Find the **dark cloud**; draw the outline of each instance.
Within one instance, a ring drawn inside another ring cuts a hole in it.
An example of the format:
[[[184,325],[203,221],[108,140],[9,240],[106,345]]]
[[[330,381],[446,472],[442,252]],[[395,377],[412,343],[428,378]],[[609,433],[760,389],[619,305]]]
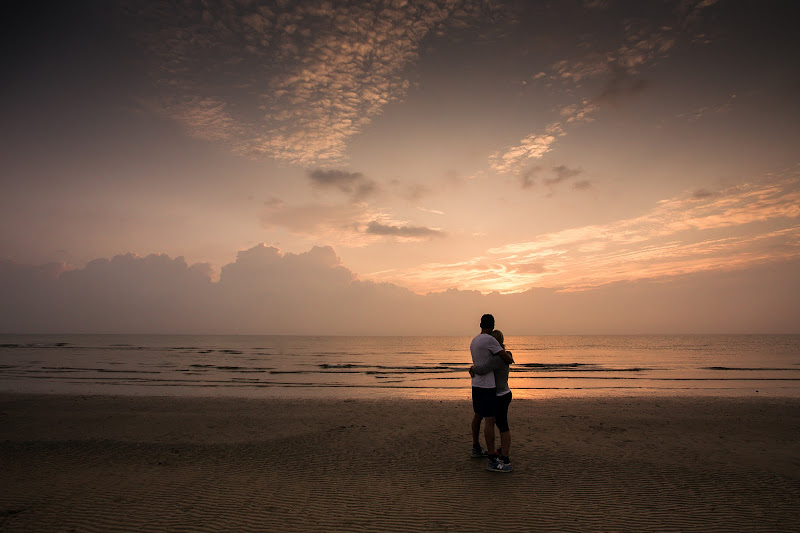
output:
[[[397,192],[396,193],[410,202],[418,202],[431,193],[431,189],[427,186],[420,184],[405,184],[400,180],[395,178],[390,182]]]
[[[623,68],[618,65],[614,65],[611,70],[611,73],[601,93],[592,101],[597,104],[606,104],[617,105],[623,99],[636,96],[649,88],[650,82],[632,75],[627,69]]]
[[[315,187],[325,189],[335,189],[352,197],[353,201],[361,201],[375,194],[378,190],[377,184],[374,181],[367,178],[360,172],[350,172],[339,170],[330,170],[316,169],[308,172],[308,175]]]
[[[278,208],[284,205],[285,203],[284,201],[276,197],[270,197],[270,198],[264,201],[263,203],[265,207],[270,208]]]
[[[592,182],[588,180],[581,180],[576,182],[572,184],[573,189],[580,190],[587,190],[592,188]]]
[[[530,188],[535,185],[539,172],[541,172],[542,168],[541,166],[533,166],[527,168],[520,173],[520,183],[522,188],[526,189]]]
[[[555,177],[544,180],[547,185],[554,185],[562,182],[566,180],[579,175],[583,173],[583,169],[571,169],[563,165],[555,166],[552,169],[555,175]]]
[[[584,170],[577,168],[573,169],[569,168],[564,165],[558,165],[560,166],[555,166],[551,169],[555,172],[559,179],[567,179],[582,174]]]
[[[309,176],[315,184],[322,186],[333,186],[345,192],[351,192],[353,185],[364,180],[363,174],[359,172],[348,172],[340,170],[327,170],[317,169],[309,172]]]
[[[583,170],[579,168],[570,168],[565,165],[558,165],[551,167],[552,177],[548,177],[543,180],[543,184],[548,187],[551,187],[575,177],[583,174]],[[533,187],[537,182],[544,170],[544,166],[530,166],[520,173],[520,184],[523,189],[528,189]]]
[[[699,199],[705,199],[710,197],[714,195],[714,194],[706,189],[699,189],[695,191],[694,191],[692,195],[694,198]]]
[[[431,192],[430,188],[424,185],[416,184],[411,184],[406,187],[405,193],[405,197],[410,201],[418,201],[422,199],[426,196]]]
[[[423,238],[443,236],[445,234],[442,231],[425,227],[413,226],[401,226],[385,225],[373,220],[367,226],[366,233],[374,235]]]

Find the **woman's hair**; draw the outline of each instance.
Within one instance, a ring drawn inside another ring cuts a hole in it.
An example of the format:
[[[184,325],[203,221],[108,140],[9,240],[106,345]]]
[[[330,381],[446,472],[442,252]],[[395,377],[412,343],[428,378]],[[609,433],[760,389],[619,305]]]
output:
[[[504,338],[503,333],[499,330],[494,330],[489,334],[492,335],[504,348]]]

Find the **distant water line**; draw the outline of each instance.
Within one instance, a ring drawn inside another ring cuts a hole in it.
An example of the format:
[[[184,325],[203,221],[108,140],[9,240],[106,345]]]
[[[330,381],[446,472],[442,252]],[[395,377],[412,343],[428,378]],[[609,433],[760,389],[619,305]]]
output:
[[[0,335],[0,391],[15,392],[142,395],[215,395],[257,397],[428,397],[452,399],[469,397],[470,381],[466,371],[470,365],[469,337],[339,337],[287,336],[127,335]],[[508,336],[505,342],[517,361],[511,368],[510,384],[516,397],[657,395],[758,396],[800,397],[800,335],[666,335],[656,336]]]

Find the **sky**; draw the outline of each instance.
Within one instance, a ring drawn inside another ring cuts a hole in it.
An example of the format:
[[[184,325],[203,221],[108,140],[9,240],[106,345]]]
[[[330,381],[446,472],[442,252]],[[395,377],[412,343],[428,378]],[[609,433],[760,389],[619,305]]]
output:
[[[800,46],[794,2],[721,0],[407,1],[88,1],[23,3],[8,13],[2,48],[0,244],[0,332],[129,332],[359,334],[469,334],[483,312],[493,312],[508,333],[800,333],[800,188]]]

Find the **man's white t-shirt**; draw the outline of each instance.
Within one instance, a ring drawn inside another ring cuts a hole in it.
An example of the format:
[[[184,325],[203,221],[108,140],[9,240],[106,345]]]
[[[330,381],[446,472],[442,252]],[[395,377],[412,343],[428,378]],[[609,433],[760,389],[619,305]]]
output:
[[[485,363],[495,354],[503,350],[502,346],[499,343],[494,337],[488,334],[481,333],[472,340],[470,347],[473,363],[475,365],[480,365]],[[472,379],[472,387],[485,388],[494,388],[496,385],[493,371],[483,375],[475,375]]]

